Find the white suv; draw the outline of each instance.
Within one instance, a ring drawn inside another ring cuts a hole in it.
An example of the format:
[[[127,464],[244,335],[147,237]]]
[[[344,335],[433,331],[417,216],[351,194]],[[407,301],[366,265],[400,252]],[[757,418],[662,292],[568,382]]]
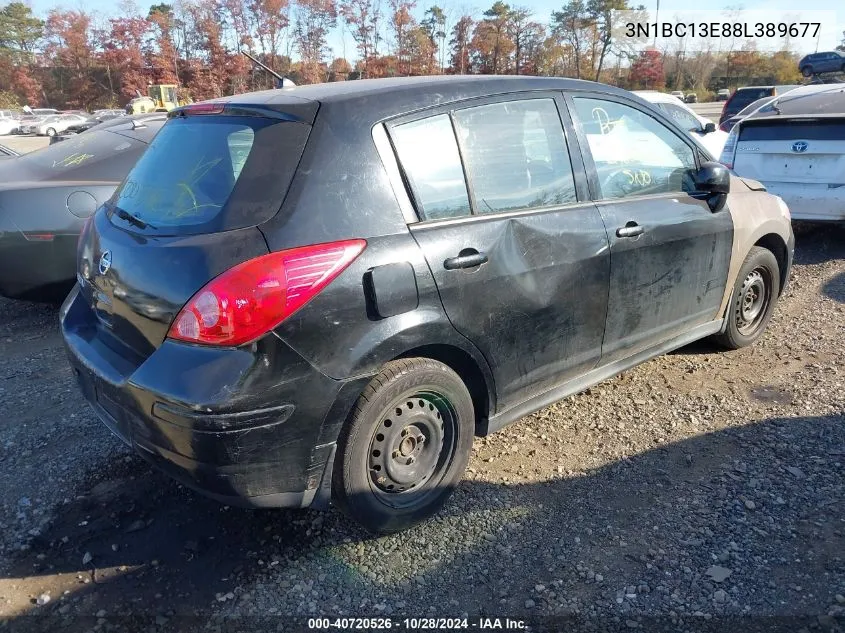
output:
[[[837,83],[801,87],[776,98],[735,125],[725,144],[720,161],[741,176],[757,180],[764,184],[769,192],[781,197],[787,203],[793,219],[801,221],[845,221],[845,86]]]

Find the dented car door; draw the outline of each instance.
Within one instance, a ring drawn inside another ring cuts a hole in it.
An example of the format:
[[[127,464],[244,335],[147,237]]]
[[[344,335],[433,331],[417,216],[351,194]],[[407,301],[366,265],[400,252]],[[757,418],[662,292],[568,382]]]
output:
[[[559,97],[535,93],[483,101],[404,119],[389,128],[422,221],[409,225],[431,268],[445,309],[454,327],[480,349],[493,371],[498,397],[497,409],[502,410],[595,366],[600,358],[606,311],[610,264],[607,238],[598,208],[588,200],[584,168],[578,150],[570,151],[562,122]],[[427,146],[436,144],[435,156],[427,157]]]

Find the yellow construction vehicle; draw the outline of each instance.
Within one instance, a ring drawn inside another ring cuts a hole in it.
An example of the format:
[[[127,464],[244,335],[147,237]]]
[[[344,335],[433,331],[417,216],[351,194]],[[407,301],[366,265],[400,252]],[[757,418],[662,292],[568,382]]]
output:
[[[138,96],[130,101],[126,106],[127,113],[131,115],[152,112],[166,112],[182,105],[186,105],[188,101],[178,99],[177,94],[177,86],[172,84],[152,84],[148,86],[148,96],[143,96],[137,91]]]

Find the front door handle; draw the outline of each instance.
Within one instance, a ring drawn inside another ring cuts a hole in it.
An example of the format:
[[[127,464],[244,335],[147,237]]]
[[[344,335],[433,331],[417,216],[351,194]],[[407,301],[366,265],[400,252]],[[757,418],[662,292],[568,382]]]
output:
[[[616,236],[625,238],[630,237],[635,237],[641,235],[644,231],[644,227],[637,224],[636,222],[630,221],[623,227],[618,228],[616,231]]]
[[[464,268],[472,268],[488,262],[488,255],[471,248],[469,249],[464,249],[455,257],[447,258],[444,262],[444,268],[448,270],[452,270]]]

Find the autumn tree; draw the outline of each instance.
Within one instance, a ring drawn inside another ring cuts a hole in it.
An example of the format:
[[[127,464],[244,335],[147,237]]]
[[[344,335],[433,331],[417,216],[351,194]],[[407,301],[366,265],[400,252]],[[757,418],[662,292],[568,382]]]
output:
[[[66,11],[55,9],[48,14],[45,27],[46,46],[45,51],[47,58],[52,60],[54,65],[53,79],[56,91],[64,97],[65,105],[78,108],[86,108],[97,100],[96,84],[92,72],[96,66],[95,52],[92,40],[91,16],[83,11]]]
[[[407,33],[407,53],[408,75],[428,75],[438,73],[438,68],[435,59],[436,47],[435,43],[431,41],[430,33],[424,25],[417,25]]]
[[[109,19],[109,28],[95,32],[96,42],[99,49],[98,63],[106,67],[107,88],[111,101],[110,105],[116,105],[119,96],[129,100],[138,93],[145,94],[150,78],[146,70],[146,62],[143,47],[148,36],[150,25],[147,19],[138,16]]]
[[[352,37],[355,42],[362,63],[361,78],[367,78],[367,65],[370,59],[375,53],[375,39],[377,34],[378,16],[380,8],[376,0],[342,0],[339,6],[339,13],[350,28]]]
[[[801,74],[798,68],[798,55],[786,50],[782,50],[771,54],[765,61],[764,66],[772,78],[772,82],[779,85],[792,84],[798,84],[801,80]]]
[[[409,34],[417,26],[411,12],[416,4],[415,0],[388,0],[391,11],[390,24],[394,41],[394,52],[399,62],[398,74],[410,73],[410,62],[409,58],[410,48]],[[403,60],[406,64],[403,70]]]
[[[158,84],[169,84],[178,83],[179,69],[177,46],[174,39],[174,32],[178,25],[172,6],[168,4],[151,5],[147,18],[151,32],[151,37],[148,41],[145,50],[151,73],[150,82]],[[188,57],[187,50],[184,57]]]
[[[470,43],[473,33],[474,21],[472,17],[468,15],[463,15],[458,20],[452,30],[450,45],[450,69],[453,74],[463,74],[469,71],[470,67]]]
[[[475,60],[480,72],[488,74],[506,74],[508,70],[510,56],[514,49],[514,43],[510,36],[512,13],[510,7],[501,0],[497,0],[492,7],[484,12],[484,18],[478,23],[471,43]]]
[[[295,32],[296,45],[302,59],[300,80],[308,84],[323,81],[325,77],[325,73],[321,65],[327,52],[327,38],[331,29],[335,27],[337,20],[337,9],[334,0],[299,0],[297,4],[297,10]]]
[[[44,32],[44,22],[33,15],[30,7],[19,2],[13,2],[0,9],[0,90],[9,93],[9,98],[23,103],[36,104],[41,101],[42,91],[41,83],[33,73],[36,52]]]
[[[517,7],[510,11],[509,30],[509,38],[513,42],[514,56],[514,74],[523,74],[527,50],[529,55],[532,59],[544,38],[545,32],[543,26],[532,19],[532,11],[524,7]],[[532,69],[527,69],[530,74]]]
[[[432,45],[432,64],[433,66],[434,56],[439,52],[439,68],[442,73],[444,64],[443,57],[445,53],[446,45],[446,15],[443,9],[437,5],[434,5],[426,10],[424,18],[421,24],[425,29]]]
[[[586,7],[586,12],[588,16],[588,23],[591,27],[595,44],[592,48],[595,71],[593,79],[598,82],[607,57],[618,42],[613,36],[614,29],[621,25],[619,16],[614,11],[629,11],[633,10],[626,0],[588,0]],[[641,6],[638,10],[641,15],[639,22],[646,23],[648,18]],[[623,47],[625,41],[621,39]]]
[[[287,35],[290,23],[290,5],[289,0],[250,0],[246,4],[247,12],[250,18],[251,29],[268,64],[272,67],[279,62],[282,51],[282,44]],[[277,70],[285,70],[282,68],[273,68]]]
[[[574,59],[574,70],[576,78],[582,78],[585,62],[585,58],[589,57],[590,46],[595,27],[595,22],[583,0],[570,0],[561,10],[552,13],[552,32],[571,48]],[[589,62],[592,69],[592,58]]]
[[[643,89],[657,89],[663,86],[665,82],[662,55],[658,50],[652,49],[648,49],[641,52],[631,65],[629,79],[632,89],[640,88]]]
[[[34,16],[30,7],[20,2],[13,2],[0,9],[0,55],[18,63],[27,63],[31,61],[44,32],[44,22]]]

